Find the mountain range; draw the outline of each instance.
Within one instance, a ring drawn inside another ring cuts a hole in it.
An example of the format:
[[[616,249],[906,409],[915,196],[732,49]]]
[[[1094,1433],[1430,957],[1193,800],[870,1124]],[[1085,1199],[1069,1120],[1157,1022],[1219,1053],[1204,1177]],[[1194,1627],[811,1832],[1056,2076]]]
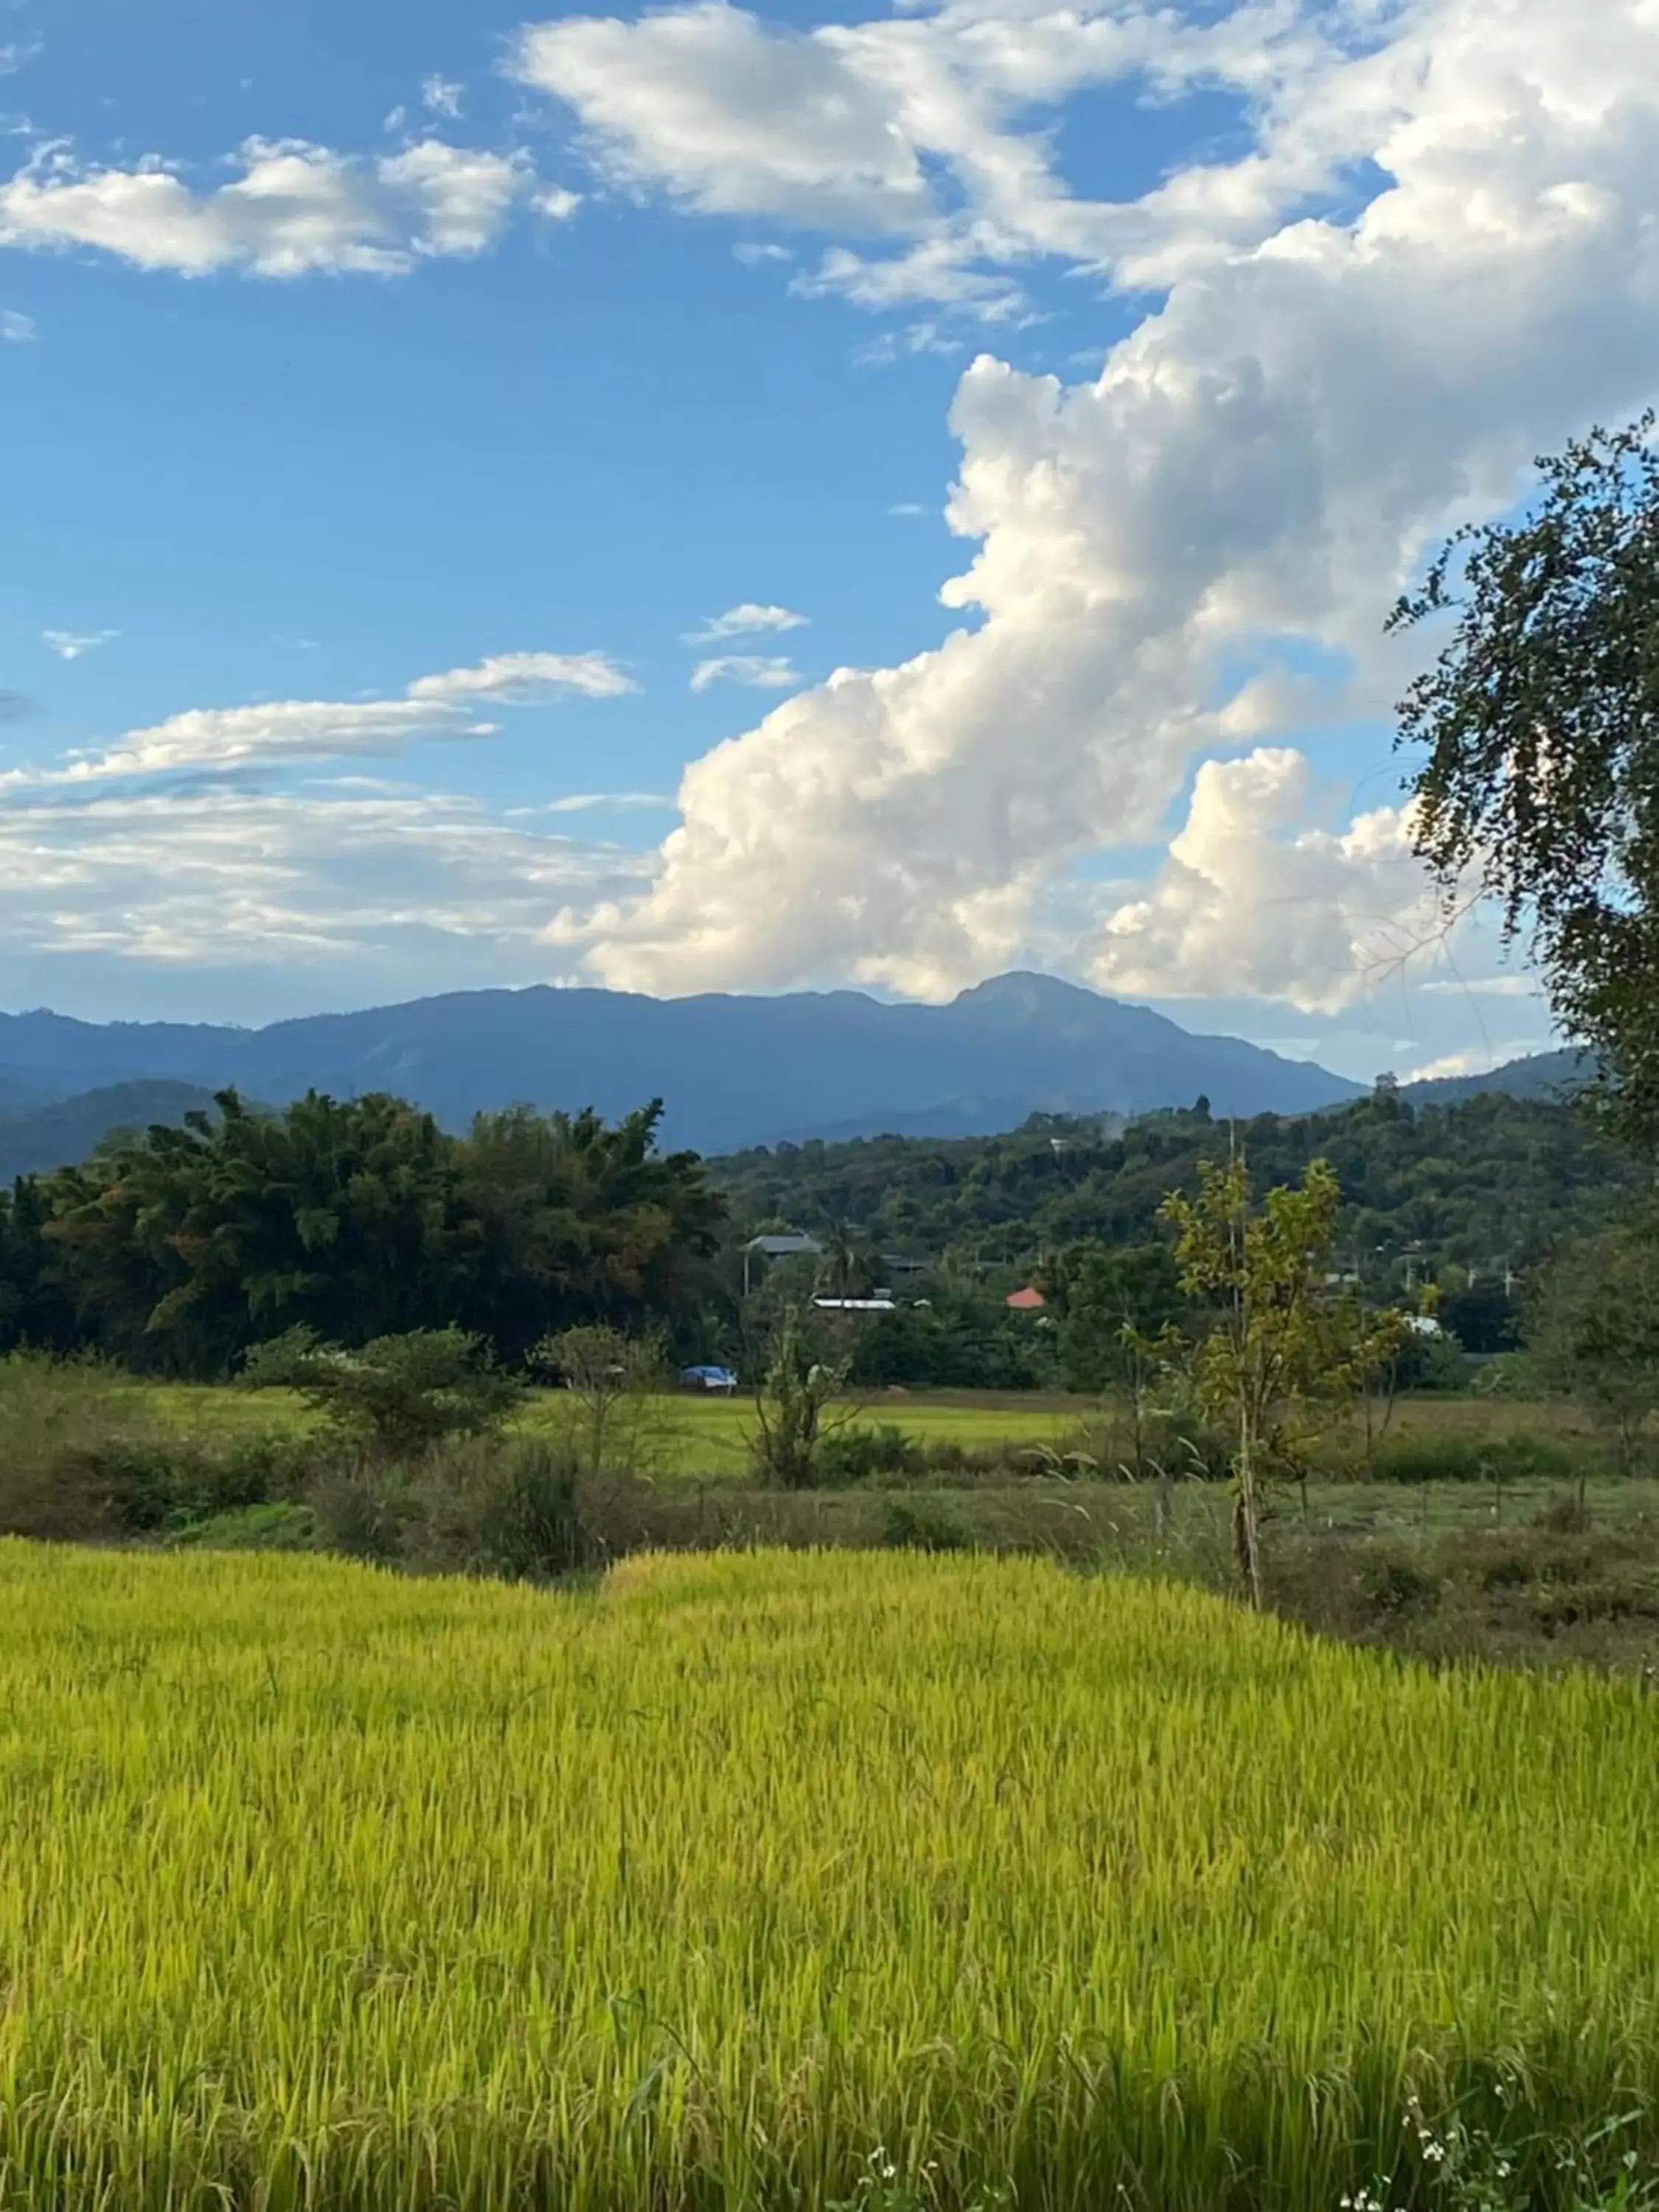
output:
[[[416,1101],[452,1128],[464,1128],[475,1112],[525,1101],[544,1109],[592,1106],[611,1119],[655,1097],[665,1099],[664,1141],[716,1153],[761,1144],[882,1133],[976,1135],[1015,1127],[1034,1111],[1133,1114],[1207,1097],[1218,1116],[1316,1110],[1360,1095],[1365,1085],[1233,1037],[1192,1034],[1162,1015],[1050,977],[1018,972],[990,980],[944,1005],[887,1004],[852,991],[758,997],[714,994],[667,1000],[600,990],[538,988],[453,994],[356,1012],[301,1018],[258,1029],[155,1023],[89,1024],[44,1010],[0,1017],[0,1176],[79,1159],[108,1127],[177,1116],[227,1085],[264,1103],[281,1103],[313,1086],[341,1097],[386,1090]]]

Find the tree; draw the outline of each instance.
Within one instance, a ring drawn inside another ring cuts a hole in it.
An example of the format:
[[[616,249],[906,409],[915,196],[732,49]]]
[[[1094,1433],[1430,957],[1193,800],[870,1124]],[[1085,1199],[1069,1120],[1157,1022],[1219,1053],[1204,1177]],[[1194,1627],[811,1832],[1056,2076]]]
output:
[[[1310,1162],[1299,1187],[1274,1188],[1256,1209],[1244,1160],[1237,1155],[1224,1165],[1204,1162],[1196,1198],[1173,1192],[1164,1211],[1177,1231],[1176,1257],[1187,1290],[1212,1308],[1212,1324],[1194,1353],[1194,1378],[1204,1409],[1231,1433],[1235,1504],[1232,1537],[1242,1581],[1252,1606],[1262,1604],[1261,1526],[1264,1495],[1273,1474],[1299,1469],[1310,1408],[1350,1398],[1361,1376],[1379,1363],[1401,1325],[1394,1313],[1362,1316],[1352,1298],[1331,1296],[1326,1279],[1342,1201],[1340,1182],[1327,1161]]]
[[[1064,1249],[1040,1274],[1041,1287],[1058,1308],[1060,1357],[1067,1388],[1093,1393],[1127,1381],[1144,1364],[1143,1344],[1182,1321],[1188,1307],[1176,1255],[1168,1242],[1113,1244],[1090,1238]]]
[[[829,1431],[824,1415],[843,1388],[847,1376],[847,1363],[822,1357],[811,1346],[799,1309],[793,1305],[785,1311],[769,1364],[754,1401],[757,1426],[754,1451],[759,1472],[784,1488],[811,1488],[817,1481],[822,1446]]]
[[[1659,1407],[1659,1236],[1652,1221],[1607,1231],[1567,1249],[1543,1274],[1531,1303],[1527,1346],[1537,1370],[1554,1387],[1577,1398],[1616,1434],[1622,1468],[1628,1474],[1635,1466],[1644,1426]],[[1580,1472],[1580,1504],[1583,1503],[1583,1475]]]
[[[556,1375],[573,1395],[580,1413],[582,1460],[591,1472],[598,1473],[609,1464],[619,1415],[662,1380],[662,1364],[656,1346],[601,1323],[574,1327],[544,1338],[532,1355],[532,1364]],[[637,1443],[637,1423],[624,1443]]]
[[[384,1458],[413,1455],[452,1436],[489,1434],[500,1429],[521,1394],[518,1384],[497,1368],[483,1340],[456,1328],[419,1331],[377,1339],[353,1351],[323,1343],[303,1324],[254,1348],[245,1362],[240,1378],[245,1387],[292,1389],[349,1438]]]
[[[1434,561],[1421,592],[1401,599],[1389,621],[1395,630],[1453,611],[1456,626],[1436,664],[1409,690],[1399,709],[1401,741],[1426,751],[1415,778],[1417,850],[1427,860],[1449,903],[1478,890],[1496,897],[1508,936],[1528,935],[1559,1017],[1600,1059],[1607,1099],[1624,1128],[1650,1150],[1659,1145],[1659,463],[1651,412],[1620,431],[1597,429],[1540,463],[1541,494],[1522,520],[1462,529]]]

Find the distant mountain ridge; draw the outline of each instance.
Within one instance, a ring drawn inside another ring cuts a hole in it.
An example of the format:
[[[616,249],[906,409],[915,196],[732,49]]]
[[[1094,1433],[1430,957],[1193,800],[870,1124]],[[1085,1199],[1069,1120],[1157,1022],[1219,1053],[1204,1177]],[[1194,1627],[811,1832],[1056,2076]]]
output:
[[[1193,1035],[1164,1016],[1048,976],[1017,973],[989,980],[945,1005],[887,1004],[852,991],[757,997],[717,994],[665,1000],[593,989],[532,988],[455,994],[356,1012],[301,1018],[257,1030],[173,1024],[88,1024],[45,1011],[0,1017],[0,1113],[25,1098],[61,1098],[121,1083],[164,1080],[210,1091],[234,1084],[249,1097],[279,1103],[315,1086],[343,1097],[382,1089],[415,1099],[451,1127],[464,1128],[473,1113],[523,1101],[545,1109],[592,1105],[611,1118],[657,1096],[666,1101],[664,1140],[713,1153],[834,1133],[995,1133],[1036,1111],[1134,1114],[1207,1097],[1218,1115],[1311,1110],[1361,1095],[1366,1086],[1233,1037]]]
[[[181,1121],[187,1110],[212,1104],[212,1092],[202,1087],[166,1079],[137,1079],[87,1091],[17,1112],[10,1087],[0,1084],[0,1185],[88,1158],[99,1143],[115,1130]]]
[[[1404,1095],[1420,1103],[1450,1104],[1482,1093],[1498,1092],[1521,1098],[1566,1097],[1594,1079],[1595,1063],[1591,1055],[1575,1047],[1523,1056],[1504,1063],[1486,1073],[1429,1079],[1401,1085]]]

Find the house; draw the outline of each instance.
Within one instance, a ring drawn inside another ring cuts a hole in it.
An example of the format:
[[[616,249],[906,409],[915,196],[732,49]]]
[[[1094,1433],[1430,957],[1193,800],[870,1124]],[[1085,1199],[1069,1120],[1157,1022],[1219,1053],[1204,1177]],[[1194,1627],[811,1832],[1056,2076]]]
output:
[[[1033,1286],[1028,1286],[1008,1295],[1005,1301],[1006,1306],[1012,1310],[1024,1312],[1039,1312],[1045,1309],[1047,1302],[1042,1293]]]

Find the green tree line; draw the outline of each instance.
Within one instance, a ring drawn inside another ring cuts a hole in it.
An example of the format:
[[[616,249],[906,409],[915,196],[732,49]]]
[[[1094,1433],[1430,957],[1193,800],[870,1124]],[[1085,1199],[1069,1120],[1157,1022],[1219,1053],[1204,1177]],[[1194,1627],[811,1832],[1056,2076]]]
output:
[[[229,1090],[181,1125],[111,1138],[83,1165],[19,1181],[0,1206],[0,1344],[95,1351],[143,1370],[208,1378],[232,1371],[252,1346],[301,1325],[325,1341],[351,1346],[416,1329],[455,1327],[482,1336],[512,1363],[549,1333],[595,1321],[690,1345],[701,1341],[715,1301],[726,1207],[696,1154],[657,1150],[658,1103],[610,1125],[592,1111],[544,1115],[525,1107],[478,1116],[465,1136],[447,1134],[429,1115],[386,1094],[341,1101],[312,1091],[279,1112],[254,1109]]]

